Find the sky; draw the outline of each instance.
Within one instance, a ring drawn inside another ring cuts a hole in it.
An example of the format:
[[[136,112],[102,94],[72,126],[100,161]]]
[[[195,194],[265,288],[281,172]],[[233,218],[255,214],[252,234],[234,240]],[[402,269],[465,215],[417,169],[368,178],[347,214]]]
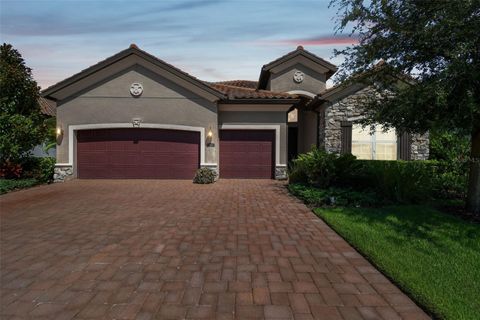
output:
[[[217,81],[237,79],[258,80],[261,66],[302,45],[311,52],[337,65],[341,63],[341,57],[333,57],[333,48],[341,49],[355,41],[344,35],[335,34],[336,8],[328,8],[329,0],[159,0],[155,1],[135,0],[126,1],[118,0],[56,0],[0,0],[0,39],[18,49],[33,72],[34,77],[42,88],[50,86],[128,47],[131,43],[194,76],[207,81]]]

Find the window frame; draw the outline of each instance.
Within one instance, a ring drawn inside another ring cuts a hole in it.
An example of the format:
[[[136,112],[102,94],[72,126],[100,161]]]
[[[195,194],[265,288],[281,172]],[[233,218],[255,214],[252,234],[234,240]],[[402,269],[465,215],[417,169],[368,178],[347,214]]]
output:
[[[369,144],[371,148],[371,158],[366,160],[377,160],[377,130],[378,132],[380,124],[375,124],[373,133],[372,135],[371,130],[369,134],[369,139],[360,140],[358,139],[354,139],[356,133],[359,127],[363,131],[369,127],[363,128],[360,124],[356,123],[352,123],[351,146],[351,152],[353,155],[353,148],[355,144]],[[398,160],[399,155],[398,150],[398,137],[395,127],[388,130],[394,130],[395,136],[395,140],[387,140],[381,139],[378,143],[387,143],[385,144],[393,143],[395,152],[396,159],[392,160],[383,160],[386,161],[391,161]]]

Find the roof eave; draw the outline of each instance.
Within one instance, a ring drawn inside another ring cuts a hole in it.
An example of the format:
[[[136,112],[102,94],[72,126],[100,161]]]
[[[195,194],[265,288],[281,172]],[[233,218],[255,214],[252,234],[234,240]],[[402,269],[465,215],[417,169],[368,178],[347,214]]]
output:
[[[228,98],[220,101],[222,102],[220,103],[239,104],[254,104],[256,103],[261,104],[295,104],[301,101],[301,99],[299,98],[246,98],[242,98],[232,99]]]

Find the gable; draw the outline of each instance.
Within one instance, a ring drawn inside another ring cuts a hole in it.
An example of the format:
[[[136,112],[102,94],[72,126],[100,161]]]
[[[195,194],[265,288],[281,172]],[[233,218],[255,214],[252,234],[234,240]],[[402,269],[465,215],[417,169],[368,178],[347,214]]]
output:
[[[209,86],[203,82],[153,56],[139,49],[135,45],[107,59],[102,61],[91,67],[42,91],[42,96],[58,101],[68,98],[116,75],[135,66],[140,66],[184,88],[189,91],[206,99],[212,102],[224,97],[222,93]]]
[[[74,96],[82,98],[132,98],[130,91],[130,87],[132,83],[139,83],[143,86],[143,91],[139,99],[179,99],[202,100],[207,100],[194,92],[168,79],[167,78],[140,65],[136,64],[114,75],[110,76],[79,92]]]
[[[267,88],[272,75],[277,74],[296,65],[302,65],[307,68],[308,68],[317,73],[324,75],[325,81],[333,75],[337,71],[337,67],[329,62],[317,56],[306,50],[302,46],[298,46],[297,49],[263,66],[261,72],[259,80],[258,88],[263,89]]]
[[[326,74],[318,72],[300,63],[296,63],[276,73],[272,73],[269,80],[268,87],[269,90],[280,92],[289,92],[307,95],[313,96],[325,90],[326,84]],[[297,72],[301,72],[304,78],[302,82],[299,83],[294,81],[294,77]]]

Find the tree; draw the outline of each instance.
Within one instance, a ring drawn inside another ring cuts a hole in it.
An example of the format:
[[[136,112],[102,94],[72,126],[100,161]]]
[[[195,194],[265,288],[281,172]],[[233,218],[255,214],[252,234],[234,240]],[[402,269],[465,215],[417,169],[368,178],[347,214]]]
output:
[[[39,88],[32,76],[31,69],[27,67],[20,53],[9,44],[4,43],[0,48],[0,161],[0,167],[9,164],[19,164],[23,158],[29,155],[30,150],[44,141],[46,133],[46,128],[38,101],[39,93]]]
[[[467,210],[480,215],[480,38],[478,34],[480,27],[480,0],[346,0],[332,0],[331,5],[337,7],[339,16],[336,32],[348,32],[359,38],[359,43],[334,53],[345,57],[339,79],[349,81],[361,81],[373,87],[375,94],[364,100],[363,105],[367,112],[364,124],[382,123],[386,127],[401,128],[407,132],[424,133],[430,130],[453,130],[461,134],[467,134],[471,139],[469,183],[467,201]]]

